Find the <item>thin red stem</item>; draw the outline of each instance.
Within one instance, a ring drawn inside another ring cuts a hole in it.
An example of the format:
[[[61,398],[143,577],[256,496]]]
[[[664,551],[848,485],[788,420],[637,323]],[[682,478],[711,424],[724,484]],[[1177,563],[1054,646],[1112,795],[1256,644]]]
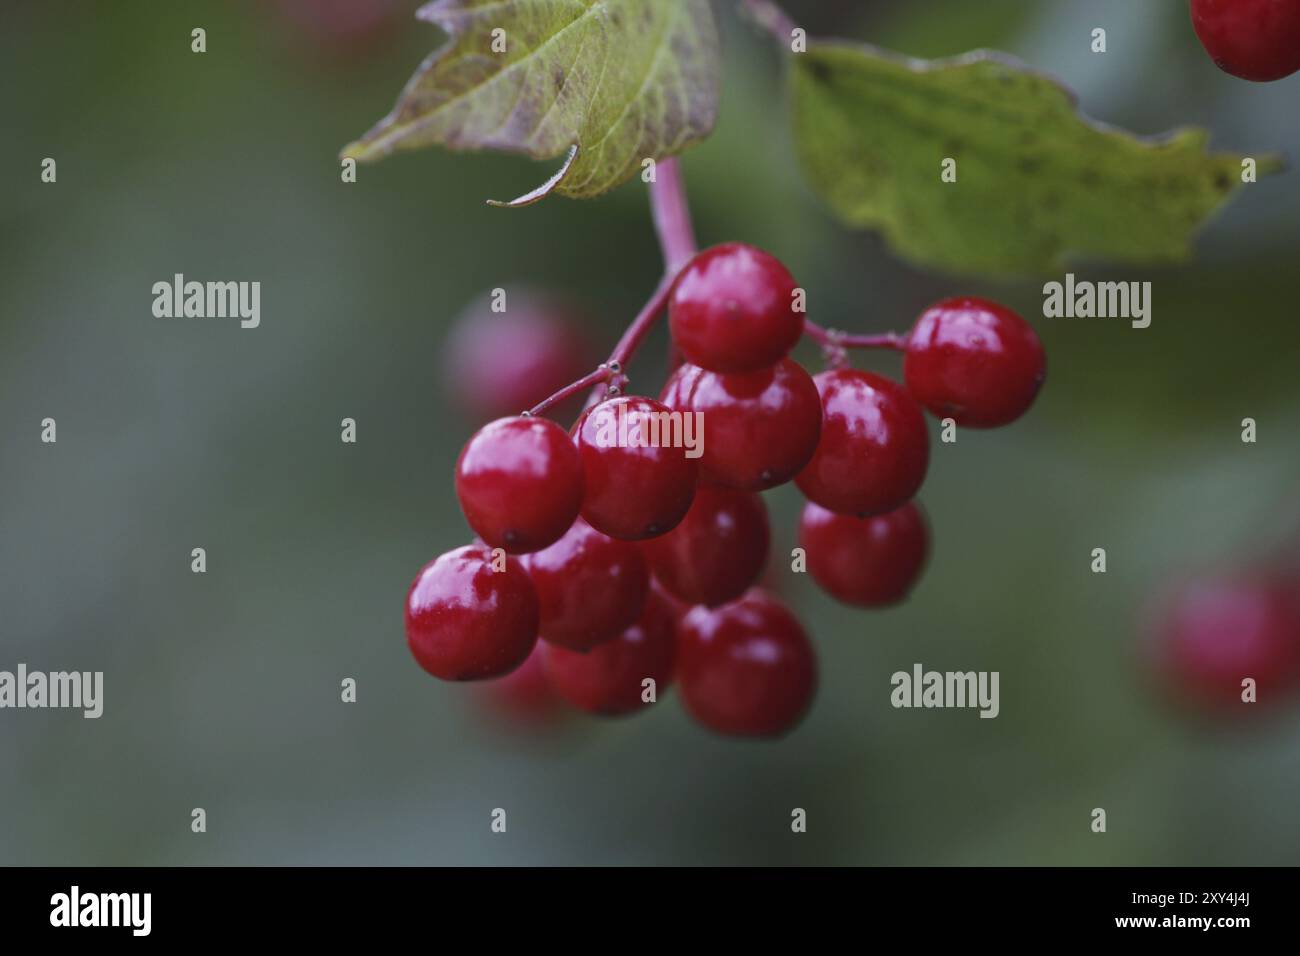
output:
[[[628,327],[614,349],[607,364],[617,363],[620,370],[625,368],[665,307],[676,273],[664,275],[651,297]]]
[[[655,180],[650,186],[650,197],[652,216],[664,259],[666,274],[675,276],[698,251],[679,162],[676,158],[667,158],[657,163]]]
[[[857,349],[884,349],[902,351],[906,349],[907,336],[892,332],[873,334],[849,334],[825,328],[805,318],[805,334],[824,348]]]
[[[588,388],[607,382],[615,373],[608,365],[602,365],[598,369],[561,389],[533,407],[525,414],[532,415],[541,415],[551,408]]]
[[[624,333],[605,364],[606,376],[597,381],[588,404],[598,401],[603,395],[608,384],[620,385],[625,379],[624,370],[665,308],[672,285],[681,269],[694,257],[697,247],[680,166],[677,158],[668,158],[657,163],[655,180],[649,185],[652,218],[664,261],[664,272],[654,292]]]

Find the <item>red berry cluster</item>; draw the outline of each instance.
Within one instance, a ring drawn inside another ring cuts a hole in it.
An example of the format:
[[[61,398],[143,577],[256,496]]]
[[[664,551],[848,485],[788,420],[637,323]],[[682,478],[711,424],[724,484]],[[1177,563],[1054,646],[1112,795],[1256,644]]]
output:
[[[407,595],[406,626],[409,648],[423,668],[445,680],[471,680],[504,676],[527,660],[537,641],[551,687],[571,704],[597,714],[621,714],[639,709],[675,679],[687,710],[699,723],[724,734],[770,736],[792,728],[809,707],[816,683],[816,657],[805,631],[788,608],[755,586],[767,562],[770,526],[761,492],[793,480],[808,499],[799,530],[809,572],[824,590],[844,603],[873,608],[898,602],[911,590],[926,560],[929,531],[914,500],[929,465],[929,438],[921,408],[965,426],[986,427],[1012,422],[1030,406],[1044,378],[1044,352],[1032,329],[1017,315],[994,303],[971,298],[945,300],[923,314],[907,338],[886,337],[904,356],[904,384],[843,365],[843,349],[856,343],[804,321],[801,290],[781,262],[751,245],[727,244],[698,253],[678,274],[666,299],[672,340],[684,359],[658,398],[619,394],[619,367],[602,367],[611,395],[582,414],[570,433],[533,413],[499,419],[481,428],[462,450],[456,468],[456,492],[478,542],[443,555],[422,570]],[[787,355],[806,331],[831,349],[836,366],[813,377]],[[697,458],[663,436],[687,418],[702,425]],[[661,441],[644,440],[656,426]]]

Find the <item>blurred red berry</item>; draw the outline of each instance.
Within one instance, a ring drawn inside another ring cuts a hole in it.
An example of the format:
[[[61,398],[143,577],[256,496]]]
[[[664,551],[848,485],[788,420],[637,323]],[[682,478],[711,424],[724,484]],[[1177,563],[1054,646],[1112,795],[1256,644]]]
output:
[[[834,513],[812,502],[804,506],[799,529],[799,541],[806,554],[808,571],[821,588],[841,602],[862,607],[882,607],[898,603],[906,597],[920,575],[928,555],[929,537],[926,522],[918,506],[913,501],[884,514],[862,518]]]
[[[816,659],[811,643],[795,616],[776,599],[755,588],[740,599],[718,608],[695,607],[682,618],[678,630],[678,679],[683,701],[691,716],[709,729],[726,735],[767,737],[781,735],[797,725],[810,705],[816,686]]]
[[[644,557],[635,543],[611,538],[595,530],[580,516],[559,541],[522,559],[538,593],[541,612],[540,634],[544,640],[578,651],[586,651],[603,642],[617,637],[641,616],[649,585],[649,574]]]
[[[655,576],[669,592],[688,604],[720,605],[739,597],[757,581],[767,561],[770,537],[766,506],[758,494],[703,485],[697,489],[694,501],[685,518],[669,533],[645,542],[642,546]]]
[[[646,679],[653,680],[655,702],[667,690],[672,681],[675,650],[676,615],[673,609],[657,591],[647,596],[640,618],[620,635],[585,652],[578,652],[546,641],[542,648],[548,677],[556,692],[575,707],[592,713],[610,716],[635,712],[652,705],[646,699]]]
[[[1199,577],[1175,585],[1158,601],[1148,637],[1148,653],[1157,674],[1177,698],[1201,708],[1226,711],[1274,705],[1300,690],[1300,595],[1295,582],[1266,571],[1250,571]],[[1247,678],[1254,680],[1257,703],[1243,702],[1243,682]]]
[[[584,334],[577,310],[551,296],[535,292],[507,290],[504,312],[492,312],[490,297],[482,299],[468,307],[454,323],[443,354],[444,377],[452,400],[473,419],[480,422],[521,413],[595,369],[599,362],[589,336]],[[573,416],[581,396],[546,413],[560,421]]]
[[[538,728],[548,726],[563,712],[562,702],[552,687],[546,675],[542,654],[542,644],[539,642],[523,663],[513,671],[501,677],[477,684],[479,699],[493,716],[502,718],[514,724]]]

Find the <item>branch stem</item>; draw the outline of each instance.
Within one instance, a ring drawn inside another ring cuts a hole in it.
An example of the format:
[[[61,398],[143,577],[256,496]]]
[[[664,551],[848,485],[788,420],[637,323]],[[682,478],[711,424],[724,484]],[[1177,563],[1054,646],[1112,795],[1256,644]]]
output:
[[[788,52],[792,34],[797,24],[772,0],[741,0],[742,10],[759,26],[767,32]]]
[[[551,408],[588,388],[608,382],[615,373],[608,365],[604,364],[594,371],[561,389],[533,407],[525,414],[534,416],[543,414]]]
[[[620,387],[626,380],[625,369],[665,308],[673,284],[678,274],[698,251],[679,161],[675,157],[658,161],[649,190],[652,219],[664,262],[664,272],[652,295],[622,336],[605,364],[607,376],[598,380],[588,401],[589,405],[599,401],[611,386]]]
[[[824,348],[841,349],[884,349],[898,351],[905,351],[907,344],[907,336],[892,332],[873,334],[849,334],[831,329],[827,329],[805,318],[805,334]]]
[[[697,252],[696,242],[684,182],[677,158],[667,158],[657,164],[655,181],[650,184],[650,197],[652,216],[664,259],[666,275],[675,276]]]

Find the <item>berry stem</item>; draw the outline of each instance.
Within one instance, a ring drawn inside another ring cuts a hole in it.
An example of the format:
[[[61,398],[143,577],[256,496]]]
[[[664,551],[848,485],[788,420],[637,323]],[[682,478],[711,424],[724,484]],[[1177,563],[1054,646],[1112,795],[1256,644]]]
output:
[[[676,271],[665,274],[649,300],[626,330],[613,351],[607,364],[612,366],[616,363],[619,370],[624,369],[658,317],[663,311],[676,276]]]
[[[685,187],[678,159],[669,157],[657,163],[655,179],[650,184],[651,214],[664,261],[664,272],[653,294],[625,331],[606,362],[593,372],[561,389],[529,410],[529,415],[539,415],[586,388],[593,388],[588,404],[599,401],[611,386],[619,387],[625,379],[623,371],[663,311],[677,275],[696,254],[697,248]]]
[[[665,273],[674,277],[698,251],[679,161],[675,158],[667,158],[657,164],[655,181],[650,184],[650,199],[653,219],[665,263]]]
[[[856,335],[825,328],[805,318],[804,326],[806,335],[825,349],[884,349],[898,351],[905,351],[907,344],[907,336],[892,332]]]
[[[697,248],[684,182],[677,158],[667,158],[658,163],[649,189],[652,217],[664,262],[664,273],[650,298],[624,333],[605,364],[605,375],[597,380],[588,404],[600,401],[607,383],[620,384],[625,369],[639,346],[664,310],[676,276],[695,255]]]
[[[582,378],[564,387],[530,409],[526,414],[531,416],[542,415],[551,408],[586,389],[607,382],[615,373],[606,363]]]

